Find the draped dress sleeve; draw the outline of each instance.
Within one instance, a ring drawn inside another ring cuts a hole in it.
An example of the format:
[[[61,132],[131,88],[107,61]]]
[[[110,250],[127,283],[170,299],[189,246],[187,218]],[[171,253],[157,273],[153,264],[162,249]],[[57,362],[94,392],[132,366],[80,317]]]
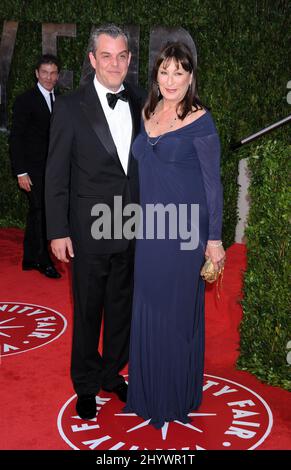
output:
[[[193,141],[200,165],[206,197],[209,216],[209,240],[221,240],[223,205],[223,190],[221,182],[220,169],[220,153],[221,155],[220,144],[218,134],[215,132],[207,135],[195,136]]]

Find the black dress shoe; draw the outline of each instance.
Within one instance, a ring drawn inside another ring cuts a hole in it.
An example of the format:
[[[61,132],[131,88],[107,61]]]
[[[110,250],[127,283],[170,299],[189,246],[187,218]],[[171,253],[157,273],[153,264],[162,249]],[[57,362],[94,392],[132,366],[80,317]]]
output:
[[[127,395],[128,385],[124,382],[122,383],[110,390],[103,387],[103,390],[107,392],[114,393],[115,393],[122,402],[126,402],[127,400]]]
[[[76,410],[80,418],[87,420],[92,419],[96,417],[96,402],[95,395],[91,394],[89,395],[84,395],[78,396],[76,407]]]
[[[22,268],[24,271],[27,270],[31,270],[36,269],[34,270],[39,270],[40,266],[40,264],[35,262],[29,262],[23,261],[22,264]]]
[[[23,261],[22,264],[22,268],[24,271],[29,270],[36,270],[48,277],[50,278],[54,278],[56,279],[61,278],[61,274],[57,271],[53,265],[41,265],[40,263],[32,262],[27,262]]]
[[[40,265],[38,269],[41,273],[50,278],[55,278],[53,279],[61,278],[61,274],[56,270],[54,266],[50,265]]]

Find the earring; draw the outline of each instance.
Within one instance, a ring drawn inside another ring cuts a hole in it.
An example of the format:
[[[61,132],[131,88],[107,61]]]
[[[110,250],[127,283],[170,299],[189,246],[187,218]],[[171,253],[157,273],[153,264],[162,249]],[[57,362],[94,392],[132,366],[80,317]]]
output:
[[[155,82],[155,84],[157,88],[157,93],[158,97],[159,97],[161,93],[160,94],[160,90],[158,82]]]

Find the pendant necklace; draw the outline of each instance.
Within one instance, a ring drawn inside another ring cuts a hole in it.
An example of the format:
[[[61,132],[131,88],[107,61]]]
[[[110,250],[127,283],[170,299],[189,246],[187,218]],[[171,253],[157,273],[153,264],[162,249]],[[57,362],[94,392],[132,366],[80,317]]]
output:
[[[157,136],[157,140],[154,142],[149,141],[150,137],[151,132],[149,130],[148,135],[148,140],[147,138],[148,143],[152,146],[155,146],[163,136],[169,132],[170,132],[170,128],[171,130],[174,126],[177,120],[178,116],[176,115],[174,119],[172,120],[170,125],[169,127],[169,131],[165,132],[166,133],[159,135],[161,136]],[[159,120],[157,120],[153,123],[156,125],[160,124],[159,123]],[[155,113],[155,110],[152,114],[151,119],[154,117]]]

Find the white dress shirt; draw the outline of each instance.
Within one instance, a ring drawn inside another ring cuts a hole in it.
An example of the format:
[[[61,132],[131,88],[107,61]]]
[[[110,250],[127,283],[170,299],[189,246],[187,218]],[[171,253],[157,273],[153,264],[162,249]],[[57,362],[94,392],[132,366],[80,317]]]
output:
[[[95,75],[94,80],[94,85],[99,98],[114,142],[116,147],[119,158],[125,173],[127,175],[129,153],[132,135],[132,120],[129,103],[121,100],[118,100],[114,109],[109,107],[106,95],[108,92],[112,94],[112,91],[103,86],[97,79]],[[122,84],[116,92],[117,93],[125,88]]]
[[[37,85],[40,91],[44,97],[48,106],[49,109],[52,114],[51,105],[50,96],[50,92],[47,90],[38,82]],[[19,177],[24,176],[25,176],[29,173],[26,173],[28,172],[16,175]],[[55,101],[54,90],[52,90],[52,95],[53,101]]]

